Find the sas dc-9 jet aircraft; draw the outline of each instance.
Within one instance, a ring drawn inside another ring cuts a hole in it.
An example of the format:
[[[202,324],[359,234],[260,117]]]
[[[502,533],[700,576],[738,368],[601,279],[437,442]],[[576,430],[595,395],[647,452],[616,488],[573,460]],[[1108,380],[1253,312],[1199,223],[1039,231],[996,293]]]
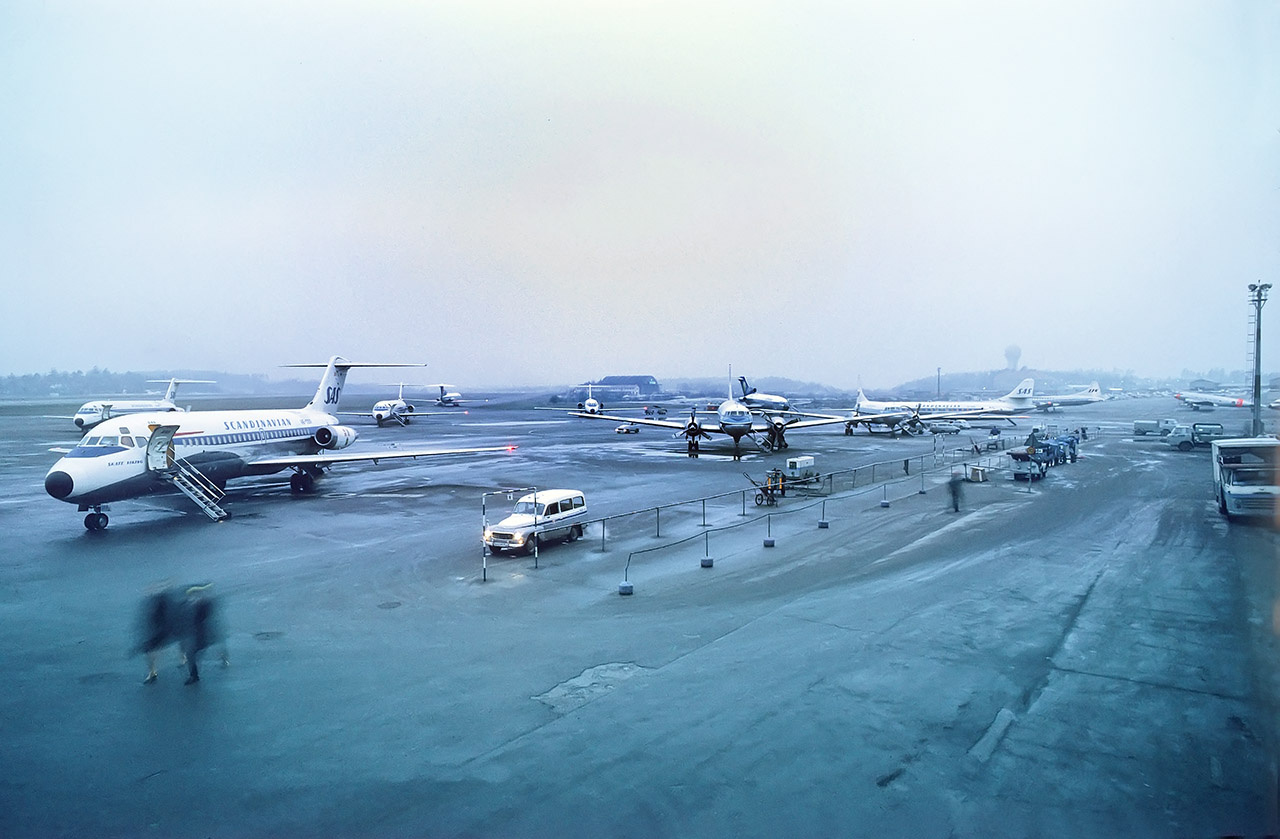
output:
[[[173,412],[182,410],[174,401],[179,384],[213,384],[208,380],[194,380],[173,378],[168,381],[168,386],[165,394],[161,399],[139,400],[97,400],[88,402],[81,406],[73,417],[69,417],[79,429],[86,431],[106,420],[128,414],[147,412]],[[147,380],[151,383],[162,383],[166,380]]]
[[[55,464],[45,476],[45,489],[51,497],[74,505],[87,514],[83,522],[90,532],[107,528],[108,518],[101,508],[109,503],[178,489],[213,520],[225,519],[229,514],[219,506],[227,480],[294,470],[289,483],[295,494],[313,491],[314,480],[336,463],[508,451],[516,446],[446,449],[392,449],[347,451],[358,435],[355,429],[340,425],[334,414],[349,370],[354,367],[382,367],[407,365],[357,364],[334,355],[327,364],[289,365],[297,367],[326,367],[314,398],[302,409],[203,411],[135,414],[113,419],[88,435]]]

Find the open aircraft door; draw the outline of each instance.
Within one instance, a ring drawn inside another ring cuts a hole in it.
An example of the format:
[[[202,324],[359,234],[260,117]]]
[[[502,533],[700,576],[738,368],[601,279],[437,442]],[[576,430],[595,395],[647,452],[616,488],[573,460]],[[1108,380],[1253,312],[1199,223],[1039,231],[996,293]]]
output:
[[[174,436],[179,427],[178,425],[165,425],[151,428],[152,432],[147,446],[146,463],[147,469],[151,471],[167,471],[174,467],[174,452],[172,442]]]

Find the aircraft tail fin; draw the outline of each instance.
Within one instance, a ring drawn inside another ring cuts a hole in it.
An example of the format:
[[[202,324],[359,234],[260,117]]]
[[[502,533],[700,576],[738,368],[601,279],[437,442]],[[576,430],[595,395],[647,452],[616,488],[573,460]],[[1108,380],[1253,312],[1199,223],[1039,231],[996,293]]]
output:
[[[304,408],[308,410],[315,410],[328,413],[337,409],[341,394],[350,366],[342,356],[332,356],[327,364],[316,392],[311,401]]]
[[[1034,397],[1034,378],[1025,378],[1011,391],[1002,399],[1009,401],[1024,403]]]
[[[164,397],[165,401],[172,402],[176,394],[179,384],[211,384],[216,383],[212,380],[197,380],[176,378],[172,378],[168,380],[148,380],[149,383],[167,383],[167,388]]]
[[[288,367],[306,368],[323,367],[325,370],[315,395],[304,409],[322,411],[327,413],[336,410],[349,369],[356,367],[422,367],[427,365],[421,364],[381,363],[354,363],[336,355],[331,357],[326,364],[311,363],[284,365]]]

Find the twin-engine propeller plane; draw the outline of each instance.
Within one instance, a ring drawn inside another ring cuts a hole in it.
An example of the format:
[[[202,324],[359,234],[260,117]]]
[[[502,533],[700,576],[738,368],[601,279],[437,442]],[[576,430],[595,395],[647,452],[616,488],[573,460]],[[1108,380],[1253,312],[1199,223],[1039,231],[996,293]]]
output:
[[[846,425],[845,434],[852,434],[855,424],[866,424],[869,430],[873,426],[887,427],[891,433],[921,433],[929,420],[956,419],[976,420],[1001,419],[1013,424],[1012,414],[1034,408],[1034,379],[1025,377],[1009,394],[990,400],[932,400],[913,403],[869,400],[859,387],[853,412],[845,417]]]
[[[297,367],[326,367],[314,398],[302,409],[202,411],[134,414],[112,420],[108,426],[86,436],[50,469],[45,478],[45,491],[54,498],[74,505],[87,514],[83,523],[90,532],[107,528],[108,518],[101,508],[108,503],[178,489],[214,521],[229,516],[219,505],[227,480],[293,470],[289,487],[297,494],[313,492],[314,480],[336,463],[512,451],[516,446],[439,449],[402,448],[356,451],[347,450],[358,436],[355,429],[340,425],[334,413],[349,370],[355,367],[382,367],[395,365],[353,363],[334,355],[327,364],[289,365]]]
[[[174,401],[178,386],[182,384],[213,384],[211,380],[196,380],[173,378],[168,380],[168,386],[165,394],[161,399],[139,400],[98,400],[87,402],[79,408],[74,416],[70,417],[79,429],[86,431],[106,420],[124,415],[143,412],[174,412],[182,410]],[[162,383],[167,380],[148,380],[149,383]]]
[[[740,442],[743,437],[749,437],[768,450],[779,450],[788,447],[785,437],[786,430],[844,423],[846,418],[824,416],[814,419],[800,419],[795,415],[785,416],[754,412],[748,405],[734,397],[730,384],[728,397],[715,408],[715,421],[699,421],[697,408],[691,410],[687,421],[664,420],[651,417],[629,417],[588,410],[571,412],[572,416],[651,426],[676,430],[676,436],[685,436],[687,444],[687,453],[694,457],[700,452],[700,440],[710,438],[716,434],[724,434],[732,439],[734,446],[734,460],[741,458]],[[756,435],[765,435],[761,441]]]

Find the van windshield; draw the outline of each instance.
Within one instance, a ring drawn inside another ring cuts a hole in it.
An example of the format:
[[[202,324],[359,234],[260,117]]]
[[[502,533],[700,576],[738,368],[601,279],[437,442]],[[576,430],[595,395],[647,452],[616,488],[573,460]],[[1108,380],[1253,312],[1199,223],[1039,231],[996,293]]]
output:
[[[527,501],[517,502],[512,512],[515,514],[536,515],[540,516],[545,515],[545,504],[539,504],[535,505],[533,502]]]

